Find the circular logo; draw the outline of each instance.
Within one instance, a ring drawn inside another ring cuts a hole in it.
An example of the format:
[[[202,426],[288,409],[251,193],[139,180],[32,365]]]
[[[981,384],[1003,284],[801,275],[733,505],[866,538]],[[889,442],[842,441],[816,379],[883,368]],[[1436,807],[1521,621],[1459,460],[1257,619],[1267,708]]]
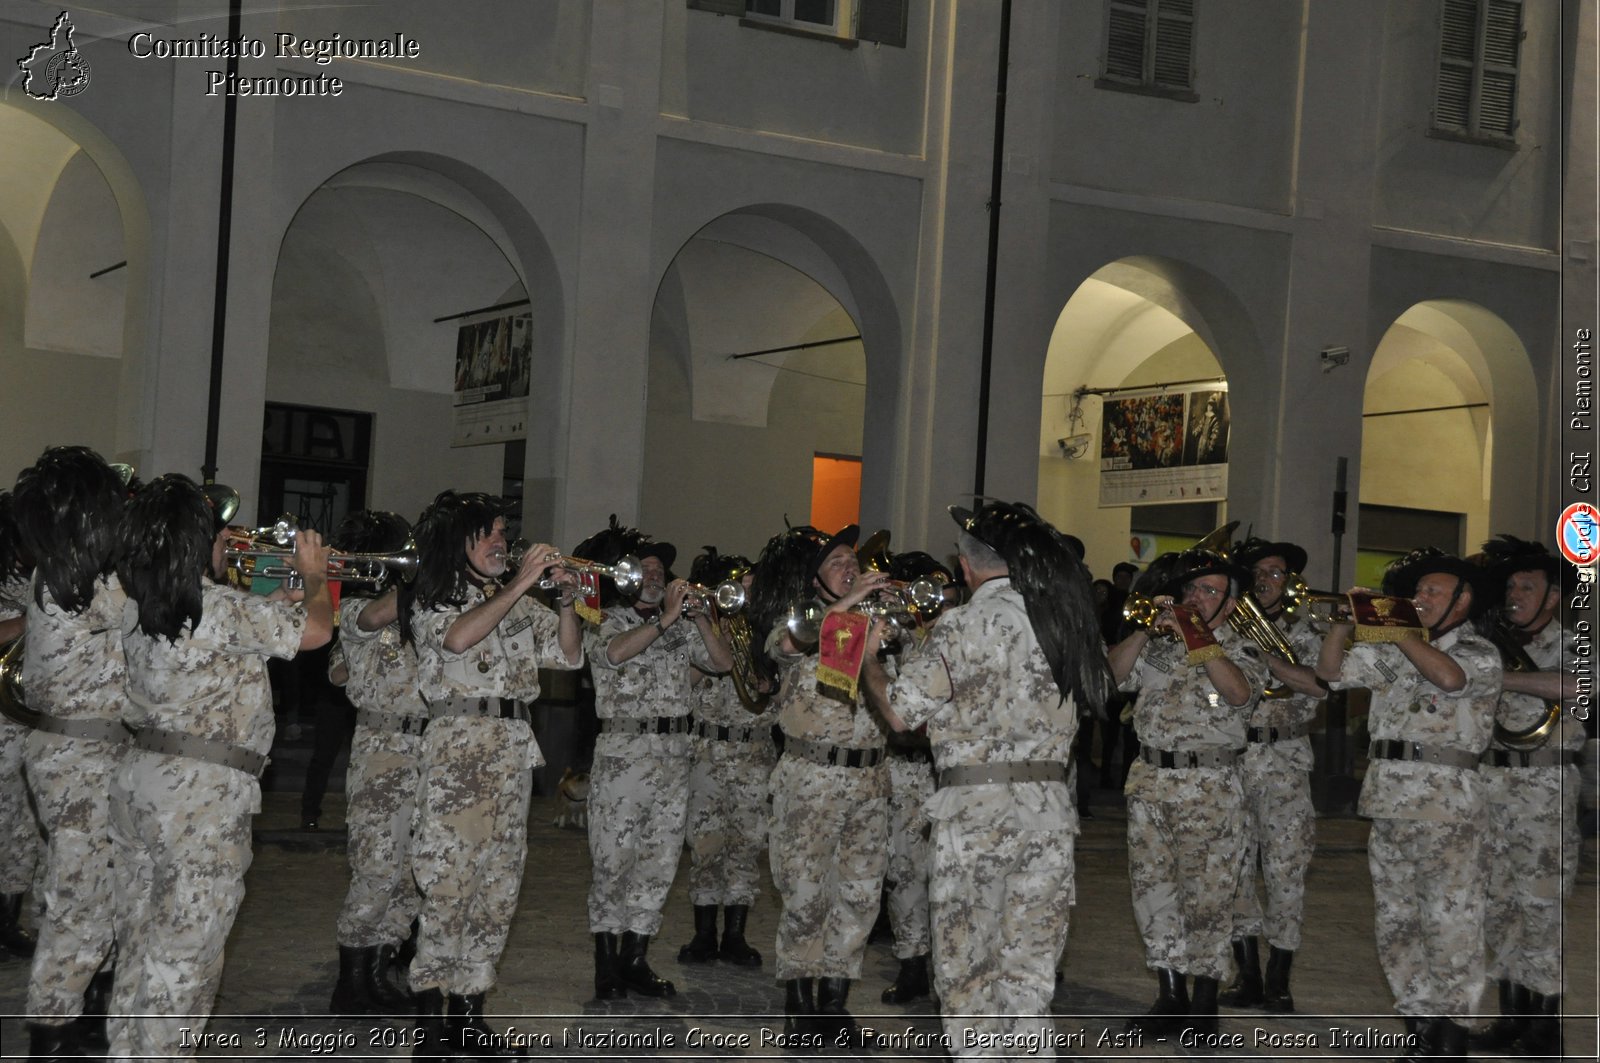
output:
[[[45,72],[45,83],[50,89],[52,99],[75,96],[87,88],[90,78],[90,66],[78,50],[58,52],[50,59]]]
[[[1590,503],[1574,503],[1564,510],[1558,522],[1557,539],[1561,553],[1574,565],[1587,566],[1595,563],[1600,557],[1600,510]]]

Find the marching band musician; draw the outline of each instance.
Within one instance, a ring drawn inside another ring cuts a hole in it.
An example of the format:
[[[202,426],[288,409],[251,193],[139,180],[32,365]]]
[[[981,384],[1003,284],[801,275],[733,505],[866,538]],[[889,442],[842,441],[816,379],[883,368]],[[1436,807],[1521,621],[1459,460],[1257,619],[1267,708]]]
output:
[[[595,936],[595,980],[597,1000],[624,996],[629,991],[649,997],[675,996],[674,983],[657,975],[648,963],[648,945],[660,928],[663,907],[674,878],[685,835],[691,764],[691,683],[693,672],[724,675],[733,665],[725,642],[704,610],[685,623],[686,580],[668,578],[676,547],[634,533],[633,555],[639,559],[643,577],[634,602],[606,607],[599,626],[585,632],[600,726],[591,773],[588,837],[593,870],[587,905],[590,929]]]
[[[123,483],[101,456],[83,446],[52,447],[18,477],[13,495],[13,511],[22,548],[35,560],[35,570],[28,598],[22,679],[30,708],[41,714],[24,752],[28,782],[47,840],[42,896],[44,910],[28,988],[31,1057],[43,1060],[104,1049],[106,1005],[112,992],[114,952],[112,852],[106,794],[127,747],[128,733],[121,722],[125,668],[121,636],[124,592],[113,569],[118,525],[126,496]]]
[[[1562,992],[1562,906],[1575,887],[1580,846],[1577,818],[1579,783],[1577,759],[1586,737],[1581,722],[1562,713],[1536,749],[1508,742],[1501,726],[1514,734],[1542,723],[1561,698],[1576,695],[1576,679],[1561,671],[1563,653],[1575,660],[1574,635],[1558,621],[1564,563],[1540,544],[1505,536],[1483,545],[1491,581],[1503,594],[1504,635],[1520,647],[1537,671],[1505,670],[1494,739],[1480,761],[1489,813],[1484,842],[1488,872],[1485,940],[1490,959],[1489,976],[1498,982],[1501,1017],[1471,1038],[1471,1047],[1500,1053],[1514,1048],[1527,1055],[1561,1055],[1560,1000]]]
[[[1477,762],[1489,743],[1503,667],[1495,648],[1471,623],[1487,611],[1486,575],[1477,565],[1431,549],[1416,551],[1390,567],[1384,592],[1414,599],[1416,615],[1429,636],[1347,644],[1357,625],[1351,617],[1338,616],[1324,637],[1315,672],[1336,689],[1360,685],[1372,691],[1369,726],[1373,740],[1357,812],[1372,819],[1368,849],[1375,904],[1375,931],[1380,960],[1408,1032],[1416,1037],[1417,1056],[1465,1057],[1468,1033],[1458,1020],[1473,1012],[1483,981],[1483,881],[1480,869],[1485,787]]]
[[[773,772],[769,849],[773,882],[784,900],[776,938],[776,978],[785,984],[786,1032],[802,1040],[798,1047],[819,1047],[856,1034],[856,1025],[847,1008],[850,983],[859,978],[868,936],[877,913],[886,861],[888,777],[884,759],[884,736],[875,716],[861,702],[859,693],[823,686],[817,677],[821,647],[800,642],[783,618],[798,605],[818,598],[828,612],[843,613],[882,590],[888,573],[862,572],[854,549],[860,529],[851,524],[830,537],[809,526],[792,528],[770,540],[760,556],[752,596],[752,630],[763,645],[757,659],[759,672],[777,685],[776,704],[785,747]]]
[[[1219,981],[1229,972],[1232,907],[1243,865],[1244,809],[1238,765],[1247,745],[1247,723],[1269,676],[1262,652],[1225,624],[1251,572],[1211,549],[1190,549],[1159,568],[1171,575],[1159,589],[1162,608],[1154,627],[1175,637],[1153,639],[1149,631],[1137,629],[1109,651],[1110,666],[1122,692],[1140,691],[1132,713],[1141,748],[1126,781],[1129,859],[1135,915],[1146,949],[1146,964],[1157,972],[1160,993],[1147,1016],[1132,1020],[1129,1029],[1157,1033],[1189,1025],[1202,1032],[1215,1032]],[[1185,980],[1188,975],[1195,976],[1192,998]]]
[[[260,778],[276,727],[265,660],[325,645],[332,636],[332,606],[325,577],[328,553],[316,531],[299,531],[290,563],[304,582],[303,601],[273,600],[230,588],[208,578],[222,571],[226,528],[203,490],[184,476],[167,474],[142,487],[129,504],[120,531],[118,572],[129,599],[118,627],[127,661],[126,720],[135,731],[132,747],[114,775],[110,789],[110,834],[115,850],[116,912],[121,968],[115,987],[111,1059],[190,1056],[211,1011],[222,974],[224,945],[244,895],[244,875],[251,862],[251,817],[260,810]]]
[[[0,954],[26,958],[34,956],[37,940],[22,924],[23,901],[39,868],[43,844],[39,823],[29,798],[23,771],[24,748],[30,729],[6,716],[0,716]],[[24,559],[12,511],[11,492],[0,490],[0,652],[24,633],[30,567]]]
[[[342,584],[338,645],[330,658],[330,680],[344,688],[357,713],[346,778],[349,886],[336,926],[340,968],[329,1010],[335,1014],[395,1014],[413,1004],[409,995],[391,982],[389,972],[400,944],[406,940],[421,904],[412,875],[411,826],[421,775],[423,734],[428,722],[428,707],[419,694],[416,652],[400,642],[397,586],[378,595],[353,580]],[[387,511],[364,511],[347,516],[336,534],[336,548],[345,553],[392,555],[403,550],[411,527],[403,517]]]
[[[934,832],[930,900],[936,983],[949,1042],[955,1055],[1018,1055],[1024,1032],[1049,1026],[1056,960],[1065,945],[1074,890],[1074,839],[1079,827],[1068,770],[1081,702],[1098,712],[1111,688],[1087,573],[1065,537],[1024,504],[988,503],[975,513],[952,506],[960,532],[959,559],[973,598],[940,618],[921,650],[910,656],[893,682],[870,651],[865,682],[869,700],[895,729],[926,724],[938,771],[939,789],[927,805]],[[883,630],[879,622],[868,641],[869,652]]]
[[[770,700],[759,710],[746,709],[732,676],[716,676],[697,671],[693,687],[694,740],[687,809],[687,840],[690,853],[689,894],[694,913],[695,936],[679,950],[679,962],[702,963],[717,959],[740,966],[759,967],[763,959],[745,937],[748,913],[758,894],[758,860],[766,839],[766,815],[770,775],[777,758],[772,732],[777,710]],[[708,589],[730,580],[739,580],[748,594],[755,574],[747,557],[720,554],[709,546],[691,568],[690,581]],[[723,909],[723,935],[719,946],[717,935],[717,906]]]
[[[1304,916],[1305,878],[1315,847],[1315,809],[1311,798],[1310,774],[1315,762],[1307,733],[1326,690],[1310,667],[1320,651],[1320,636],[1305,617],[1291,615],[1284,606],[1287,581],[1304,570],[1307,552],[1295,543],[1249,539],[1235,547],[1231,556],[1252,571],[1254,598],[1266,620],[1279,630],[1301,666],[1294,669],[1264,645],[1265,662],[1287,689],[1284,696],[1259,698],[1248,722],[1246,750],[1240,764],[1245,816],[1244,869],[1234,907],[1232,945],[1237,971],[1236,981],[1219,994],[1219,1003],[1232,1007],[1260,1007],[1273,1012],[1293,1012],[1294,1006],[1289,984],[1292,962],[1300,944]],[[1270,949],[1263,983],[1258,937],[1264,934]],[[1258,865],[1266,896],[1265,914],[1255,886]]]
[[[418,688],[429,709],[412,846],[412,866],[422,900],[415,955],[409,970],[410,988],[417,998],[419,1055],[492,1056],[524,1054],[486,1027],[483,1008],[514,917],[527,849],[527,824],[533,769],[544,762],[530,724],[528,705],[539,696],[539,668],[574,670],[583,664],[583,650],[570,573],[551,570],[560,553],[544,543],[530,548],[504,587],[498,582],[508,571],[505,502],[487,494],[445,491],[423,512],[413,531],[420,562],[414,580],[401,588],[397,603],[402,644],[417,648]],[[532,600],[530,593],[548,571],[562,589],[557,612]]]

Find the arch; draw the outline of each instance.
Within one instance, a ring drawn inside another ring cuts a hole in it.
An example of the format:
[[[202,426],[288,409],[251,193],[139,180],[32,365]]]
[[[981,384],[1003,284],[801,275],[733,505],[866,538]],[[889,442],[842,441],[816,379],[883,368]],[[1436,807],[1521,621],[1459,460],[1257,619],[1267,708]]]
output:
[[[1495,533],[1538,534],[1531,526],[1536,478],[1528,473],[1538,467],[1540,428],[1536,379],[1526,345],[1509,324],[1486,306],[1460,298],[1420,300],[1389,323],[1375,349],[1365,379],[1360,498],[1361,502],[1462,514],[1460,542],[1436,544],[1469,553]]]
[[[1078,387],[1150,386],[1223,376],[1228,380],[1232,419],[1228,469],[1229,501],[1240,478],[1240,445],[1253,434],[1263,440],[1268,429],[1266,384],[1248,370],[1261,363],[1262,351],[1253,323],[1240,300],[1213,274],[1180,260],[1158,255],[1130,255],[1107,263],[1083,276],[1061,309],[1038,369],[1042,383],[1038,455],[1038,502],[1041,513],[1084,540],[1091,570],[1108,573],[1114,564],[1137,556],[1130,540],[1131,507],[1098,507],[1101,401],[1097,396],[1074,397]],[[1057,443],[1062,439],[1075,440],[1066,449]]]

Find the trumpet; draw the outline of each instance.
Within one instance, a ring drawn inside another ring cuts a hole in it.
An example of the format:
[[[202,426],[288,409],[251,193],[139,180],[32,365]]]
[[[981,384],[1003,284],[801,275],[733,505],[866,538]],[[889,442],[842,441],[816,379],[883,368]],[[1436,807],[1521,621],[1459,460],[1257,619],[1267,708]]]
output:
[[[623,594],[633,593],[642,585],[643,571],[640,561],[631,555],[622,557],[612,565],[564,555],[559,555],[551,561],[552,567],[558,567],[578,575],[591,575],[611,579]],[[522,565],[530,545],[525,541],[520,540],[511,546],[507,555],[507,572],[514,572]],[[554,578],[547,575],[538,582],[539,588],[547,590],[556,588],[558,584]]]
[[[688,584],[688,590],[683,602],[683,615],[691,618],[714,611],[717,615],[729,615],[741,611],[746,603],[747,595],[743,582],[731,580],[718,584],[714,589],[698,584]]]
[[[284,514],[272,525],[238,533],[236,538],[263,545],[270,543],[282,547],[292,547],[299,532],[298,520],[293,514]]]
[[[1165,609],[1178,607],[1170,598],[1164,597],[1153,598],[1142,595],[1130,593],[1125,600],[1122,611],[1124,620],[1136,627],[1147,630],[1153,637],[1176,641],[1177,635],[1169,630],[1157,628],[1156,623],[1160,615]]]
[[[817,642],[823,620],[827,612],[827,608],[819,599],[813,598],[807,601],[794,603],[784,616],[784,623],[793,641],[798,644],[808,646]]]
[[[1291,573],[1285,582],[1283,597],[1285,611],[1293,615],[1303,609],[1309,619],[1331,622],[1348,618],[1350,611],[1349,595],[1311,590],[1304,579],[1298,574]],[[1319,611],[1319,607],[1327,607],[1325,612]]]
[[[417,571],[420,560],[415,550],[408,549],[394,554],[366,553],[330,553],[325,575],[328,580],[369,586],[375,590],[382,589],[393,577],[408,581]],[[267,548],[251,543],[247,545],[229,545],[224,551],[225,563],[245,578],[259,578],[283,581],[292,589],[301,586],[301,577],[289,561],[289,550]]]

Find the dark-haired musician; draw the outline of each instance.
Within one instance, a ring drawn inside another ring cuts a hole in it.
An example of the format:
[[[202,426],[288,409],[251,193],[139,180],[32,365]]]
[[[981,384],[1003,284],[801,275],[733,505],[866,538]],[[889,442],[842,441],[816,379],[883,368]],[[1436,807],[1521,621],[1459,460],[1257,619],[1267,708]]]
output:
[[[356,713],[346,780],[349,887],[336,927],[341,966],[329,1009],[335,1014],[396,1013],[411,1006],[411,997],[391,983],[388,972],[400,944],[406,939],[421,906],[411,867],[411,823],[420,782],[424,731],[429,711],[419,692],[415,648],[400,644],[397,587],[378,595],[361,583],[347,580],[342,583],[338,645],[330,657],[330,680],[343,687]],[[411,526],[401,515],[384,511],[364,511],[347,516],[336,533],[335,548],[346,554],[399,555],[408,541]]]
[[[988,503],[975,513],[951,507],[960,531],[959,559],[973,598],[940,618],[921,650],[910,655],[893,682],[869,651],[865,684],[870,702],[896,729],[927,724],[940,786],[928,804],[934,850],[930,896],[936,984],[951,1052],[959,1056],[1026,1055],[1027,1038],[1049,1030],[1056,960],[1065,945],[1074,890],[1074,841],[1079,821],[1067,777],[1080,703],[1097,712],[1111,689],[1087,573],[1065,537],[1024,504]],[[877,624],[868,651],[883,629]]]
[[[40,826],[30,801],[23,773],[23,755],[29,728],[5,716],[0,716],[0,954],[26,958],[34,954],[37,940],[22,924],[23,899],[32,885],[44,846]],[[24,560],[12,511],[11,492],[0,490],[0,652],[24,632],[30,567]]]
[[[591,774],[589,840],[593,868],[588,900],[589,926],[595,937],[596,997],[602,999],[632,992],[655,997],[675,995],[675,986],[648,966],[647,947],[661,925],[661,911],[674,877],[684,837],[691,765],[690,686],[693,671],[727,673],[732,663],[725,643],[704,612],[687,621],[684,606],[688,582],[668,577],[676,547],[640,537],[633,551],[644,571],[636,602],[608,607],[598,628],[586,634],[600,727]]]
[[[1302,667],[1290,672],[1267,644],[1265,662],[1286,685],[1283,696],[1260,698],[1250,716],[1247,732],[1248,746],[1239,766],[1245,801],[1245,866],[1234,908],[1232,947],[1238,971],[1236,981],[1219,995],[1219,1003],[1233,1007],[1261,1007],[1274,1012],[1294,1011],[1290,982],[1292,962],[1300,944],[1304,914],[1305,878],[1315,847],[1315,809],[1311,798],[1310,775],[1314,761],[1308,733],[1325,691],[1311,671],[1320,650],[1320,636],[1305,617],[1287,613],[1284,592],[1290,578],[1300,575],[1308,559],[1304,549],[1293,543],[1249,539],[1234,549],[1233,557],[1252,571],[1254,598],[1267,622],[1276,627]],[[1258,940],[1264,933],[1270,949],[1264,982]],[[1266,898],[1265,913],[1256,888],[1258,866]]]
[[[1175,1031],[1185,1025],[1215,1031],[1219,980],[1227,975],[1231,959],[1232,906],[1242,868],[1244,811],[1238,764],[1247,746],[1247,722],[1268,679],[1267,667],[1256,645],[1233,632],[1226,622],[1251,572],[1214,551],[1193,548],[1174,558],[1159,600],[1170,603],[1159,615],[1155,628],[1176,637],[1152,639],[1150,631],[1136,630],[1110,650],[1110,665],[1123,693],[1141,692],[1132,710],[1141,749],[1127,779],[1129,864],[1135,914],[1146,949],[1146,964],[1157,972],[1160,992],[1149,1014],[1130,1025],[1146,1032]],[[1185,980],[1194,975],[1192,999]]]
[[[18,477],[13,495],[13,511],[22,547],[36,562],[28,600],[22,680],[30,708],[41,715],[25,746],[26,777],[47,837],[43,886],[44,910],[27,993],[32,1056],[56,1056],[105,1047],[105,1004],[112,990],[113,922],[112,848],[107,823],[109,782],[125,751],[128,735],[121,723],[125,670],[121,638],[124,593],[113,569],[117,528],[125,498],[124,484],[101,456],[85,447],[52,447]]]
[[[770,700],[757,712],[745,706],[731,674],[720,676],[698,673],[693,686],[693,763],[689,783],[686,836],[690,853],[689,892],[694,912],[695,936],[679,950],[679,962],[702,963],[716,959],[746,967],[760,966],[763,958],[744,937],[748,913],[758,894],[758,860],[765,841],[769,778],[777,756],[772,734],[777,709]],[[690,582],[713,589],[726,580],[739,580],[747,592],[755,574],[747,558],[708,550],[693,562]],[[748,623],[741,616],[722,618],[719,625],[731,643],[730,625]],[[723,908],[723,934],[719,945],[717,931],[717,907]]]
[[[1414,600],[1417,615],[1430,637],[1378,642],[1364,640],[1345,650],[1355,624],[1336,621],[1324,637],[1316,673],[1335,688],[1361,686],[1373,691],[1369,723],[1373,743],[1357,811],[1373,819],[1368,846],[1379,957],[1399,1011],[1418,1040],[1419,1055],[1465,1056],[1468,1034],[1460,1020],[1474,1011],[1484,978],[1482,841],[1485,787],[1477,763],[1490,738],[1503,673],[1499,653],[1470,623],[1487,610],[1485,573],[1475,564],[1435,551],[1420,551],[1392,571],[1384,589]]]
[[[251,862],[251,816],[260,810],[260,778],[276,727],[265,661],[325,645],[332,635],[332,608],[325,576],[328,552],[315,531],[299,532],[290,563],[304,582],[303,601],[271,600],[213,582],[210,575],[221,570],[226,532],[200,487],[183,476],[166,475],[143,486],[128,506],[119,537],[118,573],[129,597],[120,631],[127,660],[126,719],[137,734],[110,787],[110,829],[115,848],[117,934],[122,955],[115,987],[110,1056],[117,1059],[189,1056],[210,1015],[222,973],[224,944],[244,895],[244,875]]]
[[[530,596],[560,553],[545,543],[528,548],[510,581],[498,584],[509,568],[504,501],[486,494],[445,491],[422,513],[413,532],[420,563],[413,582],[403,587],[398,603],[403,643],[417,647],[419,688],[432,717],[424,735],[422,777],[413,843],[413,873],[423,897],[415,956],[409,970],[410,987],[417,997],[421,1054],[518,1055],[483,1023],[485,995],[493,985],[515,911],[527,850],[527,820],[534,768],[544,762],[529,721],[528,705],[540,695],[539,668],[574,670],[584,661],[579,623],[572,604],[573,578],[565,572],[550,573],[563,587],[557,613]]]
[[[1559,1055],[1562,982],[1562,906],[1575,887],[1580,847],[1576,808],[1580,789],[1577,759],[1586,737],[1582,723],[1562,712],[1544,737],[1519,741],[1511,738],[1544,725],[1562,697],[1576,694],[1574,677],[1562,671],[1562,657],[1577,659],[1573,636],[1557,619],[1561,603],[1561,574],[1571,569],[1541,544],[1504,536],[1483,546],[1492,584],[1503,593],[1501,637],[1516,645],[1537,670],[1506,670],[1497,712],[1495,738],[1480,762],[1489,813],[1485,844],[1488,873],[1485,942],[1489,955],[1489,976],[1498,982],[1501,1017],[1471,1039],[1472,1047],[1500,1053],[1514,1048],[1528,1055]]]

